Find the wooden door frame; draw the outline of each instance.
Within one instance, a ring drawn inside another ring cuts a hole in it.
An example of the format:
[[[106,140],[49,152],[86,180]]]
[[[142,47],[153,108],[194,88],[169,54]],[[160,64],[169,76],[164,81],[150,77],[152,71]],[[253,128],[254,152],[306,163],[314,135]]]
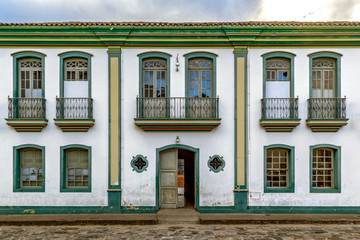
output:
[[[159,165],[160,157],[160,153],[165,150],[174,149],[182,149],[194,152],[194,156],[195,180],[195,209],[197,210],[199,206],[199,149],[187,145],[179,144],[170,144],[172,145],[167,145],[163,147],[159,148],[156,149],[156,207],[155,205],[156,211],[159,210],[160,206],[159,200],[160,198],[159,193],[160,195],[160,188],[159,184],[160,170]]]

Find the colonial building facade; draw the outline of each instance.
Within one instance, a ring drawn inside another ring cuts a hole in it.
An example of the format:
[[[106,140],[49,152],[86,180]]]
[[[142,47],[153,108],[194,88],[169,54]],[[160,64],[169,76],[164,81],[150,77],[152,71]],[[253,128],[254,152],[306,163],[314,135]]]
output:
[[[360,56],[360,24],[356,22],[318,22],[167,23],[121,22],[99,23],[67,22],[68,23],[0,24],[0,115],[4,119],[0,127],[0,167],[3,172],[0,176],[0,210],[4,214],[39,213],[150,213],[163,208],[194,207],[198,212],[271,213],[360,213],[360,191],[356,184],[360,179],[357,169],[356,147],[359,142],[360,122],[359,68]]]

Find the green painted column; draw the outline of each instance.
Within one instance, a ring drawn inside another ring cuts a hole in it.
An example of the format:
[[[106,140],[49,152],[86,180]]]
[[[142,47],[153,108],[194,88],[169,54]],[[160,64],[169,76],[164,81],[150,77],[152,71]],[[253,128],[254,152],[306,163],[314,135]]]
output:
[[[114,212],[119,211],[121,207],[121,47],[112,47],[108,49],[109,82],[109,174],[108,197],[108,204],[109,208],[114,210]]]
[[[235,94],[234,92],[235,100],[235,154],[234,152],[235,165],[234,200],[235,212],[243,212],[247,211],[248,205],[247,173],[247,48],[235,48],[234,52],[235,72]]]

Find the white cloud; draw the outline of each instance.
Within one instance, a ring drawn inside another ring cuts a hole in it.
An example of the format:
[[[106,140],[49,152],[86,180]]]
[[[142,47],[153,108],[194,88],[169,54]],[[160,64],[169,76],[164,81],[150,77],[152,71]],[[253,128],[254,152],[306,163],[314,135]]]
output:
[[[36,22],[59,21],[165,21],[176,22],[199,21],[249,21],[253,20],[282,21],[318,21],[341,20],[360,20],[360,4],[359,0],[254,0],[138,0],[0,0],[0,22]]]

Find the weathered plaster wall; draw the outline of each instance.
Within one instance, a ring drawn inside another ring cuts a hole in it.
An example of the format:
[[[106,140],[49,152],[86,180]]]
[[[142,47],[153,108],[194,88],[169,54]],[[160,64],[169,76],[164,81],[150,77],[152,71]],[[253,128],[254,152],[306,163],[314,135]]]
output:
[[[0,94],[0,165],[1,172],[0,177],[0,205],[5,206],[96,206],[107,205],[108,165],[108,61],[106,50],[102,49],[82,49],[80,50],[93,54],[92,61],[92,92],[95,126],[86,133],[65,133],[55,126],[53,120],[56,116],[56,96],[59,96],[60,58],[57,54],[67,51],[77,50],[75,49],[0,49],[0,77],[1,81]],[[13,59],[11,54],[23,50],[30,50],[42,52],[47,55],[45,58],[45,84],[46,114],[48,121],[48,126],[39,133],[19,133],[7,125],[4,119],[8,117],[8,105],[7,96],[13,97]],[[60,193],[60,147],[69,144],[80,144],[92,146],[92,189],[91,193]],[[13,147],[22,144],[34,144],[45,146],[45,192],[37,193],[13,192]]]
[[[360,99],[359,91],[360,85],[358,78],[360,71],[359,65],[360,59],[360,49],[344,48],[324,48],[320,49],[250,49],[248,62],[249,76],[249,114],[248,118],[249,128],[249,187],[250,195],[249,204],[253,206],[360,206],[360,189],[356,183],[360,182],[358,171],[360,164],[357,158],[357,150],[360,139]],[[306,126],[307,110],[307,100],[309,96],[309,59],[307,55],[319,51],[332,51],[344,54],[341,58],[341,97],[346,96],[348,124],[335,133],[314,133]],[[260,127],[259,122],[261,115],[261,105],[263,82],[262,54],[278,50],[296,53],[294,75],[294,97],[299,96],[299,116],[301,120],[301,124],[295,128],[292,133],[266,133],[264,129]],[[330,144],[341,146],[341,193],[310,193],[309,167],[309,147],[318,144]],[[264,152],[263,147],[272,144],[285,144],[295,147],[295,193],[264,193]]]

